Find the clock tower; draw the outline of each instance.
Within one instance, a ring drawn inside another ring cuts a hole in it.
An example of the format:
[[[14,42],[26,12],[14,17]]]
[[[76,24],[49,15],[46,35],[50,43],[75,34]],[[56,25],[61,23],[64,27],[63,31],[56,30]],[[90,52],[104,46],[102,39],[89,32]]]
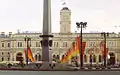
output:
[[[71,33],[71,10],[68,9],[68,7],[63,7],[60,12],[60,33],[64,33],[62,34],[67,33],[65,34],[70,33]]]

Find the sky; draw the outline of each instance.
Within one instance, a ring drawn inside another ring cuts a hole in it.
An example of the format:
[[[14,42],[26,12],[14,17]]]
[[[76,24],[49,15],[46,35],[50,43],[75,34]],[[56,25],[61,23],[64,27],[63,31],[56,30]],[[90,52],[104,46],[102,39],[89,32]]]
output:
[[[52,16],[52,32],[54,33],[58,33],[60,30],[60,23],[59,25],[60,17],[60,9],[61,11],[62,7],[67,6],[71,11],[71,32],[79,31],[76,27],[76,22],[87,22],[87,26],[84,30],[83,28],[83,32],[103,32],[101,31],[110,32],[120,32],[120,0],[55,0],[51,0]],[[18,29],[21,32],[27,31],[34,32],[42,32],[42,28],[43,20],[42,22],[43,16],[43,0],[0,0],[0,32],[7,32],[5,33],[11,32],[16,33]],[[66,2],[66,5],[62,5],[64,1]]]

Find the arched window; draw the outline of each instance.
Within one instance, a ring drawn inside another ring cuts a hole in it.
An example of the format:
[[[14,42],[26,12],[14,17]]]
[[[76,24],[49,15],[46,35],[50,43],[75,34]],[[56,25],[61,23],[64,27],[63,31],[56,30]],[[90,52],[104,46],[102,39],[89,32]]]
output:
[[[102,60],[101,55],[99,55],[99,62],[103,61]]]
[[[62,59],[66,56],[62,55]]]
[[[56,61],[56,55],[53,55],[53,61]]]
[[[10,61],[10,58],[8,56],[8,61]]]
[[[35,55],[35,59],[37,62],[37,55]]]
[[[61,56],[57,55],[55,60],[57,61],[55,62],[59,62],[60,61],[60,57]]]
[[[109,52],[110,58],[110,64],[113,65],[116,63],[115,60],[115,55],[112,51],[110,54]]]
[[[53,58],[56,58],[56,55],[53,55]]]
[[[93,55],[93,62],[96,62],[96,57],[97,56]]]
[[[92,62],[92,55],[90,55],[89,58],[89,62]]]
[[[84,62],[87,62],[87,57],[88,56],[84,55]]]
[[[16,54],[16,61],[22,61],[23,60],[22,53],[20,52]]]
[[[60,58],[60,56],[58,54],[56,58],[59,60]]]
[[[4,61],[4,57],[2,57],[2,61]]]
[[[41,59],[41,55],[38,56],[38,61],[42,60]]]

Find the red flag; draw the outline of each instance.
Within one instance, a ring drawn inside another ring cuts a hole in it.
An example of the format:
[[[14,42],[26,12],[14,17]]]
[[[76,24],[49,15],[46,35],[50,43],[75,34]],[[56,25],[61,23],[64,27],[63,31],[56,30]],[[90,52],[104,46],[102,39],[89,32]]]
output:
[[[62,58],[61,63],[65,62],[65,55],[63,55]]]
[[[75,42],[73,42],[72,45],[71,52],[71,56],[74,56],[75,54]]]
[[[108,54],[108,48],[106,48],[106,58]],[[102,51],[102,56],[104,60],[104,51]]]
[[[81,49],[81,44],[80,37],[77,37],[76,40],[76,48],[77,46],[76,50],[77,54],[79,54]],[[82,53],[84,54],[85,49],[86,45],[86,42],[82,42]]]
[[[100,44],[100,49],[104,49],[104,41],[101,41]]]
[[[65,52],[65,62],[67,62],[68,56],[67,52],[66,54]]]
[[[100,46],[100,48],[102,52],[101,51],[103,59],[104,59],[104,50],[105,42],[103,41],[101,41]],[[106,48],[106,54],[105,54],[107,58],[108,51],[108,48]]]
[[[79,48],[80,50],[81,40],[80,42],[80,37],[77,37],[77,41],[76,39],[77,43],[78,50]]]
[[[70,48],[69,47],[68,54],[68,58],[67,56],[68,60],[71,59],[71,55],[72,53]]]
[[[32,62],[36,61],[34,59],[30,48],[29,47],[26,51],[25,49],[25,53],[26,55],[28,50],[28,57]]]
[[[85,50],[86,44],[86,42],[82,42],[82,53],[83,55]]]

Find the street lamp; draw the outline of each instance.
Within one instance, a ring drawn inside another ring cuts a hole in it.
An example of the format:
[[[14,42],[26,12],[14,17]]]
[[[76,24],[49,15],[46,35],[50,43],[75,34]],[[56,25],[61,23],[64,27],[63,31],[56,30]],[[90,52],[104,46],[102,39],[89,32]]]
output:
[[[27,46],[26,57],[26,65],[28,65],[28,48],[30,47],[29,42],[30,40],[31,42],[31,38],[30,38],[26,36],[24,39],[26,43],[27,41]]]
[[[109,35],[109,33],[102,32],[101,35],[102,37],[103,35],[104,41],[104,66],[106,69],[106,52],[107,54],[106,49],[106,37],[110,36]]]
[[[81,48],[79,49],[80,51],[79,51],[80,52],[80,63],[81,63],[81,65],[80,64],[81,68],[83,68],[83,51],[82,51],[82,28],[86,28],[87,27],[86,25],[87,25],[87,22],[81,22],[79,23],[79,22],[76,22],[77,28],[80,28],[81,29],[81,31],[80,31],[80,37],[81,37],[80,41],[81,40]],[[80,49],[81,49],[81,50]]]

